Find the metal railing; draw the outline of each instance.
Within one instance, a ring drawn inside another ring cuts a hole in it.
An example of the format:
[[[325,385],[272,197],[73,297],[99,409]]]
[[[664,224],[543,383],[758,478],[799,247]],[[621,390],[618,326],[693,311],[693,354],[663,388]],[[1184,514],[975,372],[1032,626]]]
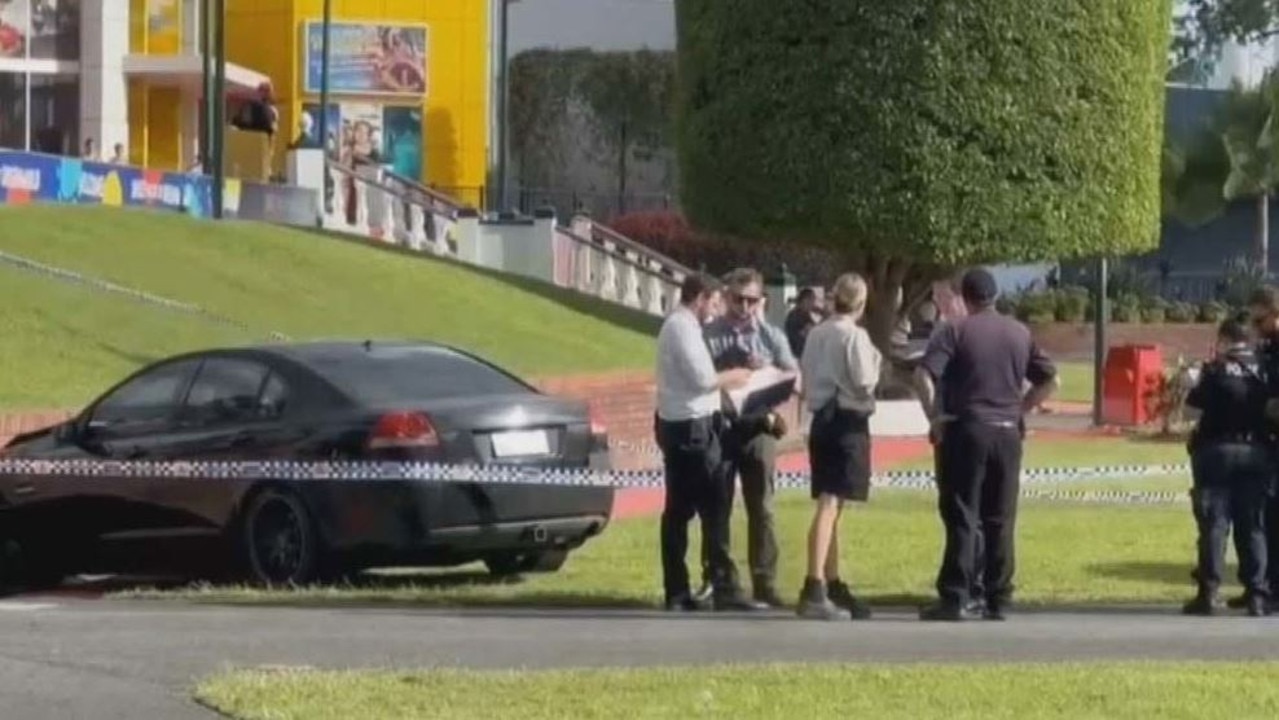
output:
[[[362,236],[395,244],[418,251],[451,256],[456,255],[457,208],[443,196],[436,196],[407,186],[395,177],[388,178],[384,169],[374,165],[353,167],[328,160],[326,166],[331,178],[331,196],[325,201],[324,228]]]
[[[544,269],[531,272],[549,283],[659,316],[669,312],[677,302],[680,284],[693,271],[672,259],[583,216],[574,217],[569,228],[553,223],[529,236],[528,219],[480,221],[478,213],[436,189],[373,165],[353,167],[329,160],[326,164],[333,188],[324,205],[323,224],[326,229],[398,245],[414,250],[484,264],[487,257],[506,257],[518,246],[522,257],[540,257]],[[466,247],[501,245],[508,250],[493,256],[486,252],[459,253],[459,242],[474,243]],[[554,217],[548,212],[538,215],[544,219]],[[511,245],[529,242],[533,236],[535,245]],[[493,267],[498,270],[516,270],[520,268]]]

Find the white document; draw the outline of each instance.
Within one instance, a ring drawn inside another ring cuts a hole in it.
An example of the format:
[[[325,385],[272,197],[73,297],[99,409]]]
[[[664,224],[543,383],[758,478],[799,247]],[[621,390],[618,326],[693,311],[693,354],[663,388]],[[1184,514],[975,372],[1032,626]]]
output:
[[[755,394],[795,380],[798,374],[794,372],[786,371],[771,366],[754,371],[746,385],[740,388],[726,393],[735,412],[740,413],[749,398]],[[775,408],[783,403],[786,399],[782,399],[775,403],[770,403],[770,408]]]

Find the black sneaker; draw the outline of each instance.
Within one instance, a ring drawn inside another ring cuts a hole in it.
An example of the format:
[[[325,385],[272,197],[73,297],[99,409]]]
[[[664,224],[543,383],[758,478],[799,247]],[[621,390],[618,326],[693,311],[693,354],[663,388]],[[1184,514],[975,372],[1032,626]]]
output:
[[[757,602],[774,609],[781,609],[786,607],[786,603],[771,585],[765,585],[756,587],[753,593],[753,599]]]
[[[711,600],[713,595],[713,585],[708,581],[704,581],[700,588],[692,595],[693,599],[700,603],[705,603]]]
[[[982,616],[972,608],[972,604],[961,604],[942,601],[925,607],[920,610],[919,616],[921,621],[944,622],[960,622],[978,619]]]
[[[691,594],[683,594],[667,598],[665,602],[665,609],[669,612],[695,612],[703,609],[703,604],[697,601]]]
[[[1184,604],[1182,610],[1183,614],[1201,616],[1214,616],[1224,605],[1216,595],[1198,595],[1193,599]]]
[[[715,595],[712,601],[713,609],[718,612],[756,612],[769,609],[767,605],[751,599],[740,592]]]
[[[1251,596],[1247,598],[1245,607],[1249,616],[1256,617],[1263,617],[1271,614],[1271,604],[1266,598],[1259,596]]]
[[[821,582],[810,578],[806,580],[800,595],[796,613],[802,618],[820,620],[835,620],[840,616],[841,610],[829,597]]]
[[[834,581],[827,584],[826,597],[838,607],[848,612],[851,619],[856,620],[869,619],[872,615],[872,610],[868,604],[854,596],[848,585],[840,581]]]
[[[978,609],[984,619],[991,621],[1005,621],[1008,607],[1007,602],[996,601],[986,602],[981,604]]]

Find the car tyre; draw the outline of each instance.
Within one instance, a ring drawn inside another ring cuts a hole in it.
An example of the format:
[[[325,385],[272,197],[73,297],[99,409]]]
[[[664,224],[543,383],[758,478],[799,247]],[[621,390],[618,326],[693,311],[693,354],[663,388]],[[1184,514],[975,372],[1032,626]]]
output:
[[[501,553],[487,557],[484,562],[491,574],[498,576],[512,576],[527,573],[549,573],[558,571],[566,562],[568,555],[568,550],[546,550],[541,551]]]
[[[309,512],[296,493],[269,487],[253,497],[246,508],[241,527],[244,566],[252,583],[269,587],[306,585],[319,579],[324,553],[317,530]]]

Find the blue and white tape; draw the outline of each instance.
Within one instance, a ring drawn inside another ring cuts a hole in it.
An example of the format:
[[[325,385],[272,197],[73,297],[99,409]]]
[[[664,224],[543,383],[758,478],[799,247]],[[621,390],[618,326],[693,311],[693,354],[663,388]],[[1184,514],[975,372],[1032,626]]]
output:
[[[568,487],[661,488],[665,484],[662,470],[596,470],[576,468],[500,465],[474,465],[413,462],[332,461],[168,461],[50,460],[42,459],[0,458],[0,476],[47,477],[159,478],[199,480],[269,480],[292,481],[345,480],[370,482],[385,481],[419,481],[494,484],[531,484]],[[1022,483],[1027,485],[1143,477],[1176,476],[1189,470],[1185,465],[1161,464],[1084,467],[1028,468],[1022,472]],[[1111,493],[1023,489],[1023,496],[1042,499],[1107,498],[1112,502],[1129,502],[1125,498],[1150,497],[1169,502],[1178,494]],[[871,483],[876,487],[903,489],[931,489],[935,483],[931,470],[885,472],[874,476]],[[808,472],[778,472],[774,484],[779,489],[808,488]]]

